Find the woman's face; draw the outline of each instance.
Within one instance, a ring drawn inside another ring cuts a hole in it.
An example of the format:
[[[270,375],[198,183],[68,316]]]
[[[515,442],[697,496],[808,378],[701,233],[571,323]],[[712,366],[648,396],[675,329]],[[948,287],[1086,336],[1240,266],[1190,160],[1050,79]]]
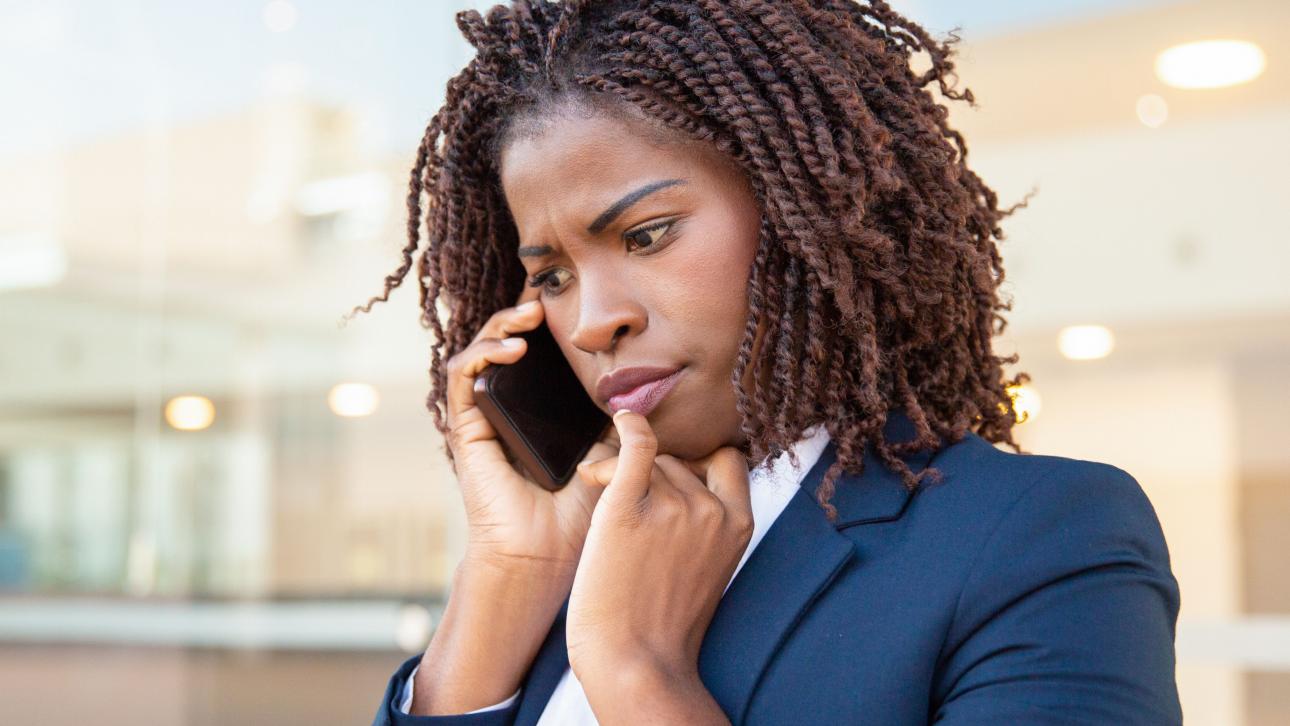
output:
[[[731,378],[748,311],[746,287],[758,244],[761,210],[744,173],[712,148],[695,142],[658,144],[631,122],[604,116],[564,112],[545,122],[538,132],[511,140],[502,151],[500,176],[505,197],[519,232],[519,254],[529,281],[542,277],[541,297],[548,326],[587,392],[604,411],[613,412],[610,403],[597,394],[599,378],[616,369],[640,366],[682,368],[671,391],[646,415],[659,441],[659,452],[696,459],[721,446],[743,443]]]

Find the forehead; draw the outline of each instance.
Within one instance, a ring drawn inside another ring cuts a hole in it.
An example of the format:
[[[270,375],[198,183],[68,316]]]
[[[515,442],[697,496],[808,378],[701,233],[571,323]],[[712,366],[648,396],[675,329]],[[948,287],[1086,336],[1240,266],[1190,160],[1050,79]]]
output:
[[[615,199],[644,180],[663,178],[697,179],[711,173],[712,158],[693,142],[662,143],[658,136],[635,123],[599,114],[593,115],[563,114],[508,142],[500,154],[500,179],[507,202],[518,221],[529,210],[556,204],[569,208],[590,207]]]

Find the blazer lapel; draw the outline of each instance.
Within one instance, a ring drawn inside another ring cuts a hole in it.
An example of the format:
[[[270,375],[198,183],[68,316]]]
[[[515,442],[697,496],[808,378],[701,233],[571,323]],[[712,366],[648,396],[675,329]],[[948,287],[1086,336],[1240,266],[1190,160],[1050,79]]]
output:
[[[826,470],[836,459],[836,446],[831,440],[788,504],[741,569],[720,602],[702,644],[698,662],[702,682],[735,724],[741,723],[763,672],[802,616],[858,554],[853,541],[839,531],[848,527],[894,520],[902,516],[913,494],[867,450],[862,474],[839,476],[831,502],[838,511],[837,523],[830,523],[814,496]],[[913,425],[899,410],[890,414],[884,431],[889,442],[909,440],[913,435]],[[921,460],[930,460],[930,451],[904,458],[917,473]]]
[[[702,643],[698,663],[701,680],[735,725],[743,721],[746,708],[763,670],[805,609],[828,585],[855,553],[853,543],[834,529],[805,488],[799,488],[741,569],[720,602]],[[831,442],[806,478],[818,481],[833,458]]]

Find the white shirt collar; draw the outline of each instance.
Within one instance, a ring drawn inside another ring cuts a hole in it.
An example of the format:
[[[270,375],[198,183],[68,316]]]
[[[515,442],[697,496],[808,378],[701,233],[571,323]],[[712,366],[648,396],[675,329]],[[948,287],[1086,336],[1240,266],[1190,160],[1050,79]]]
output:
[[[754,523],[754,530],[750,541],[730,581],[734,578],[798,489],[805,475],[817,462],[830,440],[827,430],[821,423],[805,430],[802,437],[773,461],[768,460],[749,471],[749,479],[751,506]],[[799,464],[795,467],[790,460],[789,451],[795,451]]]

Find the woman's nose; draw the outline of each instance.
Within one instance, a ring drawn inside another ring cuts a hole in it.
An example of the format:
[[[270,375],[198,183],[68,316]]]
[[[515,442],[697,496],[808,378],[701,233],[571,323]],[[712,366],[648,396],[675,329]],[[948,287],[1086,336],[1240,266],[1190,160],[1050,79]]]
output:
[[[580,296],[578,320],[569,341],[579,349],[589,353],[596,353],[611,350],[620,338],[638,333],[645,328],[647,317],[645,309],[632,295],[628,286],[622,284],[621,279],[588,282],[585,274],[580,280],[577,290]]]

